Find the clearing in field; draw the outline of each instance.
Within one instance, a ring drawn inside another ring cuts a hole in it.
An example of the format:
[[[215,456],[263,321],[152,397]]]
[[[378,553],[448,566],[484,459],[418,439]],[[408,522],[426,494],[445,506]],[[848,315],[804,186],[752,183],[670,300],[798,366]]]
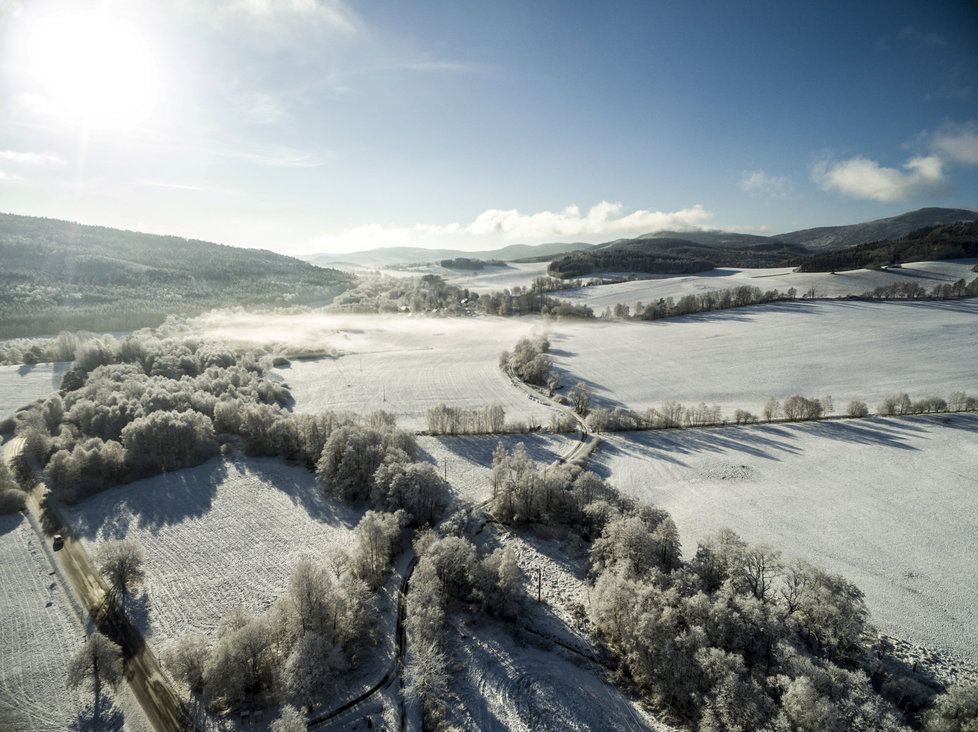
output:
[[[59,390],[63,376],[71,367],[71,362],[59,362],[31,365],[12,365],[0,366],[0,419],[7,417],[18,409],[38,399],[43,398]]]
[[[212,460],[201,466],[157,476],[107,490],[65,510],[66,518],[92,554],[106,540],[126,538],[138,540],[145,551],[146,595],[135,603],[136,621],[149,640],[161,648],[186,633],[195,632],[213,638],[223,619],[238,606],[260,612],[284,592],[293,568],[305,556],[324,560],[350,544],[361,512],[326,497],[309,471],[271,459]]]
[[[937,417],[874,419],[616,434],[607,436],[596,456],[596,467],[618,490],[668,509],[678,524],[686,556],[692,556],[698,540],[720,527],[728,526],[750,542],[762,542],[846,577],[864,592],[873,622],[887,634],[978,663],[978,578],[974,571],[974,548],[978,542],[978,474],[978,415],[962,414]]]
[[[978,392],[978,300],[942,302],[798,302],[756,306],[651,322],[594,323],[562,321],[549,334],[552,356],[566,386],[581,381],[590,388],[598,406],[621,406],[640,411],[670,400],[721,405],[729,418],[735,408],[743,408],[758,414],[768,399],[800,394],[814,397],[833,396],[836,412],[844,410],[849,400],[860,399],[874,408],[880,400],[897,392],[907,392],[913,397],[940,396],[946,399],[951,391]]]
[[[742,286],[759,287],[762,291],[775,290],[785,293],[792,288],[796,289],[799,297],[811,291],[819,298],[842,297],[870,292],[879,287],[900,283],[915,283],[928,290],[939,284],[949,284],[961,279],[971,281],[976,275],[973,269],[976,259],[905,263],[899,268],[881,270],[859,269],[834,273],[800,273],[790,267],[745,269],[721,268],[691,275],[675,276],[662,276],[620,283],[588,287],[555,293],[557,297],[579,304],[589,305],[597,314],[618,304],[634,307],[639,301],[646,304],[670,297],[678,299],[686,295]]]

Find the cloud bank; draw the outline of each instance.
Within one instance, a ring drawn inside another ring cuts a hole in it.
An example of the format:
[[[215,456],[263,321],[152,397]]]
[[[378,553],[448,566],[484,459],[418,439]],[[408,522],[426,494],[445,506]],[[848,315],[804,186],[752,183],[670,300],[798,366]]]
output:
[[[945,183],[943,159],[933,155],[910,159],[901,169],[883,166],[875,161],[861,157],[830,163],[821,163],[813,169],[813,178],[822,189],[857,198],[888,202],[904,200],[912,197],[940,192]]]
[[[713,216],[700,204],[670,212],[641,209],[627,213],[621,203],[602,201],[584,212],[576,205],[557,211],[542,211],[535,213],[523,213],[516,209],[487,209],[469,223],[394,225],[371,223],[351,228],[337,234],[327,234],[317,238],[315,244],[319,250],[348,251],[387,246],[436,246],[469,249],[514,243],[537,243],[556,240],[579,240],[592,241],[634,236],[660,230],[702,230]]]
[[[838,161],[823,161],[812,167],[812,178],[822,189],[861,199],[891,202],[942,194],[949,190],[948,168],[957,165],[969,166],[978,165],[978,122],[970,121],[963,124],[947,125],[939,131],[918,136],[918,145],[922,141],[928,152],[911,158],[899,168],[885,166],[874,160],[860,156]]]

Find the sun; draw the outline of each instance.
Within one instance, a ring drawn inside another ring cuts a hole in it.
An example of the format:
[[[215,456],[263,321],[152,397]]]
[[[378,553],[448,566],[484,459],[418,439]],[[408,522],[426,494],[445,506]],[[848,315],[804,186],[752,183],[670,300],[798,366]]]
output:
[[[69,117],[80,123],[93,127],[124,128],[134,126],[151,114],[157,101],[159,75],[157,65],[146,40],[133,25],[103,12],[63,11],[35,18],[26,31],[27,71],[41,92]]]

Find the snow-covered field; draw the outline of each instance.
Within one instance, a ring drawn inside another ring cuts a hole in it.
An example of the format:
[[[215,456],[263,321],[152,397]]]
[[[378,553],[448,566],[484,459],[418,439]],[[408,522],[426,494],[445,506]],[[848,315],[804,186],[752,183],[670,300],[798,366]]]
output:
[[[70,369],[70,362],[59,362],[31,365],[9,366],[0,366],[0,419],[7,417],[18,409],[37,399],[45,397],[59,389],[65,372]]]
[[[67,599],[53,576],[39,539],[21,514],[0,516],[0,653],[0,730],[65,730],[75,723],[86,708],[88,694],[67,690],[67,661],[81,644],[84,634]]]
[[[978,663],[978,575],[975,571],[975,551],[978,541],[978,415],[856,420],[619,434],[606,436],[593,464],[619,490],[669,509],[679,528],[686,556],[693,555],[697,541],[711,531],[727,525],[751,542],[766,542],[790,556],[800,556],[852,580],[864,593],[874,621],[882,632]]]
[[[583,667],[585,662],[559,649],[545,649],[523,638],[517,639],[509,628],[494,621],[479,619],[455,628],[463,637],[456,635],[451,690],[462,702],[452,709],[452,721],[462,729],[519,731],[560,730],[646,730],[660,728],[618,689],[600,677],[593,667]]]
[[[904,390],[916,398],[934,395],[946,398],[951,391],[978,392],[978,300],[946,302],[800,302],[751,307],[645,323],[602,323],[562,321],[553,325],[548,337],[552,343],[551,356],[569,386],[580,380],[592,389],[596,403],[642,410],[669,400],[718,404],[729,412],[738,407],[758,412],[770,397],[780,398],[797,393],[810,396],[832,395],[837,412],[853,399],[863,400],[873,408],[885,397]]]
[[[978,259],[966,259],[929,262],[905,263],[902,268],[880,271],[863,269],[831,273],[795,273],[792,268],[743,269],[725,268],[685,276],[666,276],[607,285],[595,286],[555,293],[556,297],[592,307],[596,313],[601,313],[607,307],[623,304],[633,307],[639,302],[648,303],[669,297],[678,298],[686,295],[741,286],[755,286],[765,291],[774,289],[784,292],[795,287],[799,297],[814,288],[816,297],[834,297],[863,294],[878,287],[903,282],[918,284],[928,290],[939,284],[952,283],[960,279],[970,281],[978,276],[972,269]]]
[[[459,496],[473,503],[478,503],[489,498],[491,491],[491,471],[493,450],[501,443],[507,450],[512,450],[518,443],[523,443],[532,459],[544,463],[550,463],[569,451],[578,440],[576,433],[566,434],[531,433],[523,435],[505,435],[442,437],[418,436],[418,444],[421,451],[419,458],[435,465],[446,477]]]
[[[349,545],[360,512],[325,497],[309,471],[271,459],[212,460],[201,466],[178,471],[110,489],[65,510],[66,517],[91,553],[104,541],[126,537],[138,541],[145,551],[146,601],[135,603],[136,621],[158,649],[189,631],[213,637],[224,616],[239,606],[259,612],[283,593],[294,565],[304,556],[322,559]]]
[[[548,262],[539,263],[509,263],[505,266],[501,267],[492,266],[476,272],[467,272],[459,270],[445,270],[442,276],[451,284],[480,294],[500,291],[517,287],[530,287],[534,280],[540,277],[546,277]]]
[[[291,366],[276,371],[292,387],[296,412],[313,413],[328,410],[349,410],[360,413],[383,409],[396,415],[402,427],[424,430],[426,410],[442,402],[455,407],[476,408],[498,403],[504,407],[508,419],[549,424],[551,409],[527,398],[521,390],[513,386],[499,368],[499,354],[540,327],[539,319],[467,318],[413,318],[402,316],[345,316],[316,313],[271,316],[217,313],[194,320],[193,330],[203,337],[238,342],[286,344],[298,348],[334,349],[340,357],[293,361]]]

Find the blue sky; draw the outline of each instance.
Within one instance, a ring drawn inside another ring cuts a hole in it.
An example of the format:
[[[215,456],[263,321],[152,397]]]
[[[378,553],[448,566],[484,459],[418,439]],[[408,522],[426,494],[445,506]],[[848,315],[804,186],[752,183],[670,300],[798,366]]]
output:
[[[663,228],[722,228],[767,233],[881,217],[928,205],[978,208],[978,7],[975,3],[481,2],[340,2],[336,0],[131,0],[124,2],[0,1],[0,209],[300,253],[408,244],[476,249],[557,240],[601,241]]]

